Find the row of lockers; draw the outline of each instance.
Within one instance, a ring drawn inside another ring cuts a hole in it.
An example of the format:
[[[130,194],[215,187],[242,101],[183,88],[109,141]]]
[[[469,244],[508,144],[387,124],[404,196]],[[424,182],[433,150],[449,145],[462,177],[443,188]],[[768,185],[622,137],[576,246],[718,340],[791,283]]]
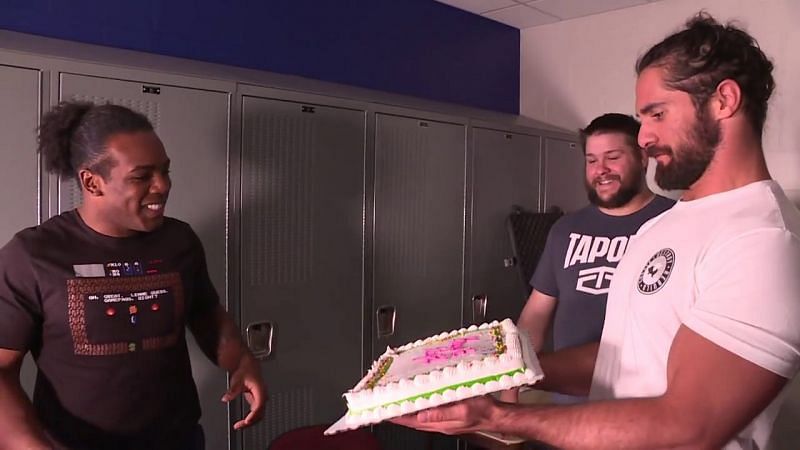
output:
[[[568,210],[582,203],[582,156],[568,136],[501,126],[474,126],[468,118],[238,84],[230,90],[164,83],[159,72],[134,72],[83,64],[73,70],[63,61],[50,67],[47,59],[24,60],[0,53],[0,174],[9,188],[0,192],[0,204],[8,219],[0,223],[0,240],[7,241],[16,230],[78,205],[81,196],[73,179],[57,180],[44,174],[35,151],[35,128],[41,111],[63,98],[124,104],[149,116],[172,159],[173,186],[167,214],[189,222],[202,238],[212,279],[262,359],[270,396],[265,420],[242,434],[228,435],[228,411],[217,400],[225,388],[226,378],[193,348],[193,366],[201,396],[209,448],[265,448],[279,433],[305,425],[334,422],[345,410],[340,394],[359,379],[365,367],[387,347],[484,319],[517,317],[525,299],[519,278],[507,262],[511,251],[504,221],[514,204],[533,211],[556,205]],[[392,430],[383,432],[388,449],[418,448],[420,435]],[[486,317],[473,317],[472,297],[486,297]],[[24,372],[26,386],[33,385],[30,367]],[[230,412],[231,417],[240,417],[238,406]]]

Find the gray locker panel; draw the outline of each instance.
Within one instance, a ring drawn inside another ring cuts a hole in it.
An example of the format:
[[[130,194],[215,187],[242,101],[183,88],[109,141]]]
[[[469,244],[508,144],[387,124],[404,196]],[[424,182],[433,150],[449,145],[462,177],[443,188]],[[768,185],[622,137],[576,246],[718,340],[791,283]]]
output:
[[[375,330],[374,356],[380,355],[388,345],[398,345],[460,326],[463,265],[465,175],[465,147],[464,126],[390,115],[376,114],[375,152],[374,307],[383,305],[395,306],[396,326],[392,336],[378,338]]]
[[[189,223],[199,236],[204,246],[210,276],[225,305],[227,295],[226,270],[228,145],[229,96],[225,93],[170,86],[158,86],[160,94],[143,93],[143,86],[154,86],[147,83],[62,73],[60,77],[60,100],[73,99],[98,103],[110,102],[123,105],[148,115],[164,145],[171,160],[172,187],[166,209],[166,214]],[[207,359],[190,336],[189,345],[194,377],[198,387],[203,415],[201,422],[206,432],[208,448],[228,448],[228,407],[218,400],[227,388],[226,374]],[[71,209],[80,203],[80,192],[74,179],[60,181],[59,212]]]
[[[486,318],[474,320],[470,303],[465,312],[465,322],[472,323],[510,318],[516,321],[526,300],[526,294],[521,283],[517,268],[510,264],[513,253],[506,220],[514,205],[529,211],[537,211],[539,198],[540,142],[539,137],[478,128],[473,128],[473,141],[474,163],[472,193],[472,228],[471,233],[469,298],[483,294],[486,298]]]
[[[376,113],[375,147],[374,230],[374,284],[373,315],[381,308],[394,308],[396,320],[393,335],[378,336],[377,326],[373,327],[373,356],[377,357],[389,346],[398,346],[417,339],[460,327],[462,306],[465,199],[465,173],[466,155],[465,126]],[[438,437],[387,424],[375,427],[376,434],[387,450],[407,450],[420,448],[455,449],[458,442],[455,438]]]
[[[4,211],[3,219],[0,223],[0,246],[4,245],[20,230],[37,224],[39,206],[38,159],[36,151],[36,128],[38,124],[40,105],[40,71],[0,65],[0,96],[3,100],[0,104],[0,176],[6,189],[0,190],[0,209]],[[36,370],[31,357],[26,356],[20,376],[23,387],[30,396],[34,386]]]
[[[264,420],[244,433],[244,449],[264,449],[279,434],[301,426],[334,422],[346,411],[341,395],[361,377],[363,338],[364,172],[366,116],[364,111],[245,96],[242,109],[241,309],[244,325],[268,321],[273,330],[272,353],[261,363],[270,393]]]
[[[38,214],[38,159],[36,149],[36,131],[39,115],[39,71],[7,66],[0,66],[0,135],[0,174],[5,188],[0,191],[0,208],[4,211],[3,219],[0,223],[0,246],[9,241],[15,233],[24,228],[36,225]]]
[[[544,173],[545,183],[544,202],[544,211],[554,205],[559,207],[566,212],[572,212],[588,204],[585,188],[585,161],[583,153],[579,145],[573,142],[548,138],[545,142],[545,168]]]

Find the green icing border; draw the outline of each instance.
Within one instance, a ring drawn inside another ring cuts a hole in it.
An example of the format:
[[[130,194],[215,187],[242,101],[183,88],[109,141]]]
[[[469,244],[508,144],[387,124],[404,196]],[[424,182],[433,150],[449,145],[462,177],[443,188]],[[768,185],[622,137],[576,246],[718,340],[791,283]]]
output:
[[[366,412],[374,410],[383,407],[388,407],[392,405],[398,405],[407,401],[415,401],[416,399],[423,398],[427,399],[436,394],[440,394],[448,390],[454,390],[460,387],[470,387],[476,384],[484,384],[493,381],[499,381],[500,378],[507,375],[512,376],[518,373],[524,373],[525,368],[521,368],[496,375],[484,377],[459,384],[450,385],[430,392],[414,396],[404,399],[374,407],[360,410],[349,410],[346,415],[360,415]]]

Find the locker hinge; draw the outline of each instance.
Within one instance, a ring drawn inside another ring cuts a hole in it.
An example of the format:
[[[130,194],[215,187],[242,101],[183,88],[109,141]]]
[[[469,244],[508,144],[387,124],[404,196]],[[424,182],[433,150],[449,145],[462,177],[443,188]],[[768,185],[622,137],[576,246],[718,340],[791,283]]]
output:
[[[513,138],[513,135],[511,134],[506,134],[504,135],[506,139],[510,139],[509,140]]]
[[[419,124],[420,127],[427,128],[429,127],[429,123],[424,121],[420,121]]]
[[[160,95],[160,87],[154,86],[142,85],[142,93],[149,94]]]
[[[301,111],[305,113],[315,113],[315,107],[303,105]]]

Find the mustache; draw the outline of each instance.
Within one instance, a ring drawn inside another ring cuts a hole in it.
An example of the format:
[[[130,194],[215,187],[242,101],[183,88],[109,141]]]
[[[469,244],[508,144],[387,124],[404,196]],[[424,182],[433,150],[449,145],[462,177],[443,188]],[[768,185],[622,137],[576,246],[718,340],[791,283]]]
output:
[[[617,175],[603,175],[594,178],[591,183],[593,187],[594,186],[603,181],[620,181],[621,183],[621,176]]]
[[[648,157],[655,157],[660,155],[664,155],[673,156],[673,151],[670,146],[658,146],[654,145],[646,148],[645,150]]]

